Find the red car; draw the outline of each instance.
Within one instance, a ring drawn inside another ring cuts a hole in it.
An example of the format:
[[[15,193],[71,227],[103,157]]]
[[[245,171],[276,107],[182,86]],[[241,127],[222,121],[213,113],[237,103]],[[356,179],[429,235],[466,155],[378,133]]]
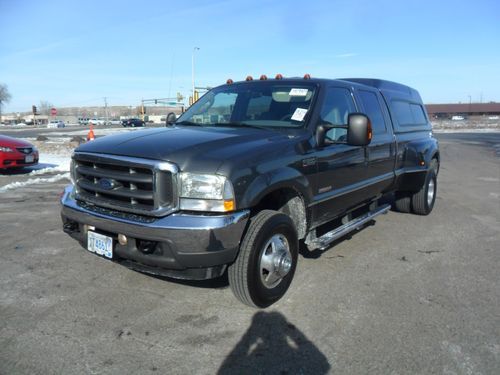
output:
[[[17,168],[34,165],[38,163],[39,155],[38,151],[35,146],[26,141],[2,135],[0,135],[0,169],[13,168]]]

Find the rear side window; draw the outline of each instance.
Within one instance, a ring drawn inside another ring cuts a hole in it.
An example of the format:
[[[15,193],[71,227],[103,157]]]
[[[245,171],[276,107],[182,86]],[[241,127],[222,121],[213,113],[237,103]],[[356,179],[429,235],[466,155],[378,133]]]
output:
[[[359,92],[361,100],[363,104],[366,114],[369,118],[371,122],[374,135],[375,134],[382,134],[386,132],[386,126],[383,114],[380,105],[379,101],[376,94],[368,91],[360,90]]]
[[[415,104],[411,103],[410,106],[415,123],[416,124],[425,124],[427,121],[422,106]]]
[[[427,122],[423,109],[421,105],[404,101],[398,100],[392,100],[392,108],[398,122],[400,126],[410,126],[426,124]]]

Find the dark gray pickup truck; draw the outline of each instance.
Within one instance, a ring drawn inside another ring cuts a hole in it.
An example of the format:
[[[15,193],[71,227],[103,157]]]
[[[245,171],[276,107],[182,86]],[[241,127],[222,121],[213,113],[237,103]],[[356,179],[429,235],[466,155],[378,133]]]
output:
[[[299,246],[312,250],[328,248],[332,242],[388,210],[391,205],[379,203],[392,197],[396,210],[423,215],[431,213],[436,197],[440,153],[418,91],[403,85],[378,79],[312,79],[307,75],[302,79],[265,78],[225,84],[209,91],[175,121],[169,121],[166,128],[150,129],[104,137],[80,146],[73,155],[71,169],[72,185],[68,186],[62,198],[62,218],[64,231],[80,242],[87,250],[142,272],[182,279],[206,279],[218,277],[227,271],[230,285],[236,297],[245,304],[265,308],[280,299],[289,288],[296,269]]]

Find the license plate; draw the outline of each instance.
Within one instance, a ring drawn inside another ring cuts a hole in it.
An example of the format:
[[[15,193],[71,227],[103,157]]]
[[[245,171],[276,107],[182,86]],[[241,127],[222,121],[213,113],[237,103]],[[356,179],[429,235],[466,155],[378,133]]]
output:
[[[113,240],[112,238],[92,231],[88,231],[88,238],[87,249],[91,252],[104,256],[108,258],[113,258]]]
[[[29,155],[25,157],[25,162],[28,163],[32,163],[34,161],[34,157],[33,155]]]

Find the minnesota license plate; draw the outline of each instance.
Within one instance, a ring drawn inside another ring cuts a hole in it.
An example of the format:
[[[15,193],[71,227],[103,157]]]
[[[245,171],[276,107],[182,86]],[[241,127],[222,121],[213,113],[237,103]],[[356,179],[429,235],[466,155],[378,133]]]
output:
[[[25,157],[25,163],[32,163],[34,161],[34,157],[33,155],[29,155]]]
[[[108,258],[113,258],[113,238],[91,231],[87,231],[88,235],[87,249],[91,252],[104,256]]]

